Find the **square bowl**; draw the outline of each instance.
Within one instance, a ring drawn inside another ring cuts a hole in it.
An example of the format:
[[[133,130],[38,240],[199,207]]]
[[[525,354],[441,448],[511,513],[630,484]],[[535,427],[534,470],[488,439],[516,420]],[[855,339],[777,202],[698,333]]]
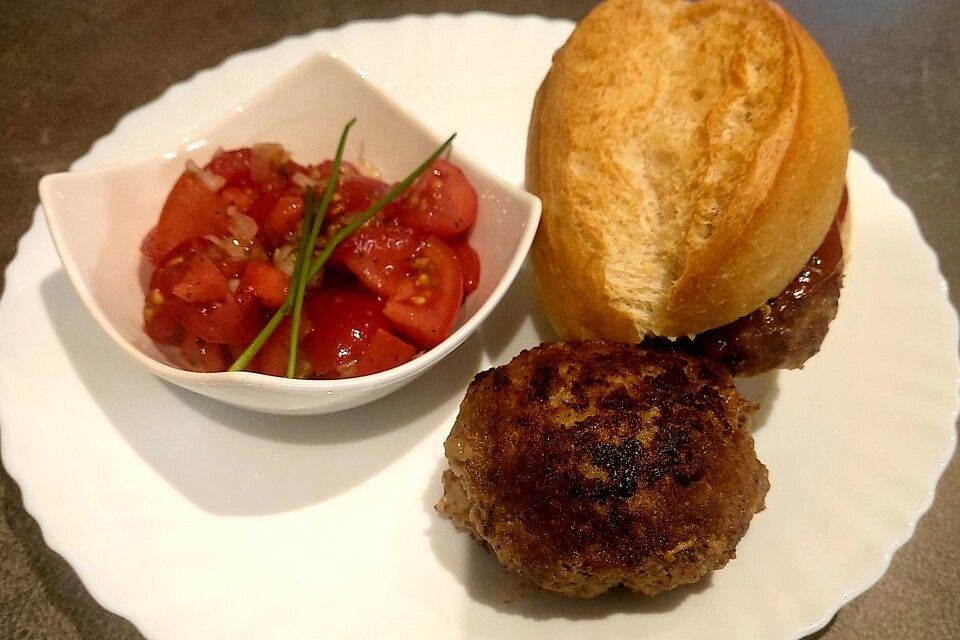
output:
[[[189,159],[203,166],[218,148],[233,148],[263,142],[279,142],[298,159],[314,162],[333,157],[344,123],[357,117],[344,153],[344,160],[376,166],[386,181],[398,181],[442,143],[442,139],[366,80],[365,74],[331,53],[320,53],[302,62],[265,91],[233,107],[222,119],[199,132],[184,133],[179,147],[119,166],[83,172],[67,172],[45,176],[39,183],[40,198],[50,230],[69,279],[98,324],[126,353],[153,374],[183,388],[235,406],[275,414],[321,414],[359,406],[397,390],[439,362],[475,331],[505,294],[519,270],[533,240],[540,214],[540,200],[496,177],[453,148],[448,157],[465,173],[478,194],[478,216],[467,237],[480,256],[482,268],[478,288],[466,297],[451,335],[438,345],[397,368],[367,376],[336,380],[289,379],[248,372],[199,373],[181,369],[143,332],[142,309],[148,278],[147,265],[139,250],[140,243],[157,220],[167,194]]]

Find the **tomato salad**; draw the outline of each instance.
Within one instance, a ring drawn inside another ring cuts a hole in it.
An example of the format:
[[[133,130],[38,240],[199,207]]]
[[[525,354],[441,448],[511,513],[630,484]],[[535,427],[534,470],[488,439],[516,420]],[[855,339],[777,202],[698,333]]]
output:
[[[296,164],[280,145],[266,144],[218,152],[204,168],[190,162],[165,200],[158,223],[145,238],[140,249],[154,267],[143,311],[145,333],[158,344],[178,346],[184,368],[200,371],[224,371],[253,340],[286,299],[294,270],[308,188],[321,194],[333,170],[331,160],[313,166]],[[477,193],[462,172],[452,164],[439,158],[404,192],[336,247],[328,262],[307,287],[299,329],[296,377],[328,379],[365,375],[392,368],[441,343],[451,332],[464,297],[477,287],[481,262],[465,238],[477,215]],[[389,191],[390,185],[352,164],[343,161],[317,244],[317,251],[352,220]],[[287,316],[246,368],[269,375],[286,375],[292,321]]]

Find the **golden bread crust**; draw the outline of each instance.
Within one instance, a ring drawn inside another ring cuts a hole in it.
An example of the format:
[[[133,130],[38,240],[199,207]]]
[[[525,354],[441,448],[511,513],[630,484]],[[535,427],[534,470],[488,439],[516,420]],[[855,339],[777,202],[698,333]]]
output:
[[[736,320],[778,294],[798,272],[825,235],[840,200],[849,145],[849,125],[842,93],[827,59],[803,29],[778,6],[765,0],[707,0],[693,5],[682,0],[610,0],[593,9],[558,52],[535,100],[528,139],[527,186],[543,200],[543,219],[531,252],[546,313],[561,337],[635,341],[649,335],[677,336],[694,334]],[[729,33],[745,33],[742,51]],[[717,68],[717,51],[727,56]]]

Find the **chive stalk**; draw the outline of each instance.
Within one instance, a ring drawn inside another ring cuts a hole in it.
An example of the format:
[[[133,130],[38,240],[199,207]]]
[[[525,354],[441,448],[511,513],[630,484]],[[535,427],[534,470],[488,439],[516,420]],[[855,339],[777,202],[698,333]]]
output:
[[[349,131],[356,122],[356,118],[352,118],[346,125],[340,139],[331,170],[322,199],[309,225],[304,218],[302,237],[307,236],[306,244],[307,249],[302,256],[302,262],[298,256],[299,275],[296,281],[291,281],[291,288],[296,288],[293,305],[286,377],[292,378],[295,374],[298,353],[299,329],[306,286],[316,275],[311,268],[312,264],[311,260],[315,249],[320,230],[333,195],[335,187],[338,182],[346,141]],[[313,188],[308,188],[311,194]]]

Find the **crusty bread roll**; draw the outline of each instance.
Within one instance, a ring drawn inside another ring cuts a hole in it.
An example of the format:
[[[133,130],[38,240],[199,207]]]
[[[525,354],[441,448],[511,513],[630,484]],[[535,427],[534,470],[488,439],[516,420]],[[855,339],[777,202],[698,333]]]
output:
[[[601,338],[629,342],[651,335],[674,337],[693,334],[737,320],[784,290],[824,238],[841,200],[849,142],[848,116],[840,87],[827,59],[807,33],[780,6],[765,0],[610,0],[593,9],[556,54],[534,104],[527,150],[527,186],[543,200],[543,217],[532,252],[539,289],[549,318],[562,338]]]

